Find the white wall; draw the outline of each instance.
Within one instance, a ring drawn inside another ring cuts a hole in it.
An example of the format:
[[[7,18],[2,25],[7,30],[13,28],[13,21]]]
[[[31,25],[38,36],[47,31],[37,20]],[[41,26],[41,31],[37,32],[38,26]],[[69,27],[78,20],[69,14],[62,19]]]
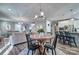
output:
[[[74,23],[70,20],[65,20],[67,21],[62,21],[58,22],[58,26],[61,27],[65,26],[66,25],[72,25]]]
[[[78,33],[79,31],[79,20],[75,20],[74,22],[74,26],[77,30]]]
[[[79,28],[79,20],[75,20],[77,21],[74,21],[74,24],[75,28]]]
[[[58,23],[59,25],[57,26],[62,27],[64,26],[67,25],[70,26],[68,25],[74,25],[74,28],[78,29],[77,30],[78,33],[79,31],[79,20],[69,20],[65,21],[62,21]],[[71,27],[69,27],[69,28],[70,28]]]
[[[47,20],[46,21],[46,32],[51,32],[51,22]]]

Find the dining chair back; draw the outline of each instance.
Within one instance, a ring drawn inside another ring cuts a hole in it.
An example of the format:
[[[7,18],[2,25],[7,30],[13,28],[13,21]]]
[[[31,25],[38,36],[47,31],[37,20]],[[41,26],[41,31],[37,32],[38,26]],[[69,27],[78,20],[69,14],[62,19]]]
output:
[[[40,46],[35,43],[31,43],[34,41],[30,38],[30,34],[26,34],[26,37],[28,46],[28,50],[27,54],[28,56],[30,49],[32,52],[32,56],[33,54],[33,53],[36,49],[40,48],[38,47]]]
[[[47,51],[49,48],[52,52],[52,56],[54,53],[56,56],[56,48],[58,35],[55,35],[55,37],[53,41],[52,46],[51,44],[47,44],[47,42],[44,46],[44,50],[43,54],[45,54],[45,51],[47,47]]]
[[[75,37],[70,34],[72,33],[66,32],[65,33],[65,37],[66,37],[65,41],[68,41],[68,43],[71,47],[72,44],[70,43],[74,43],[75,45],[75,47],[77,47],[76,40],[75,42]]]

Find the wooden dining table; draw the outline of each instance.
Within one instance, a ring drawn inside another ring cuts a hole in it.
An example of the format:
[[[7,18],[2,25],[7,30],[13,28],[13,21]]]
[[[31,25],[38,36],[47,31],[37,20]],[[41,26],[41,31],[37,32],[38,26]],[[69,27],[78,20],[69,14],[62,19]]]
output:
[[[46,40],[51,40],[53,38],[52,35],[38,35],[34,34],[36,35],[31,35],[31,38],[34,40],[38,41],[40,46],[39,51],[40,49],[40,54],[43,54],[44,46],[44,42],[45,44]]]

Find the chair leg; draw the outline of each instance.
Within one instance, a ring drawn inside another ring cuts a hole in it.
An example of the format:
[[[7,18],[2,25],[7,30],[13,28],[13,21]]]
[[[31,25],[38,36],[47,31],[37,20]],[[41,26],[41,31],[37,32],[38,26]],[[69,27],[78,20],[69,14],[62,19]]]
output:
[[[55,54],[56,56],[56,49],[54,49]]]
[[[51,41],[52,41],[50,38],[50,43],[51,45]]]
[[[33,49],[32,51],[32,56],[33,54]]]
[[[63,37],[63,44],[65,44],[65,41]]]
[[[69,38],[68,44],[71,46],[69,47],[73,46],[71,44],[71,40]]]
[[[74,43],[77,48],[77,45],[74,38],[73,39]]]
[[[52,48],[52,55],[54,55],[53,50]]]
[[[36,51],[37,50],[34,50],[34,54]]]
[[[29,51],[31,50],[28,50],[27,55],[29,55]]]
[[[60,44],[62,40],[60,36],[59,38],[59,42]]]
[[[47,47],[47,52],[49,50]]]

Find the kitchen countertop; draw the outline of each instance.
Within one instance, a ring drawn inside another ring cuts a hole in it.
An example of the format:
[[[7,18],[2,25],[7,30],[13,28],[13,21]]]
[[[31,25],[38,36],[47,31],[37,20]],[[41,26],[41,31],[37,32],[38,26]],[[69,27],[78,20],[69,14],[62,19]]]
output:
[[[79,35],[79,32],[70,32],[71,34],[75,34]]]
[[[69,32],[73,35],[79,35],[79,32]]]

